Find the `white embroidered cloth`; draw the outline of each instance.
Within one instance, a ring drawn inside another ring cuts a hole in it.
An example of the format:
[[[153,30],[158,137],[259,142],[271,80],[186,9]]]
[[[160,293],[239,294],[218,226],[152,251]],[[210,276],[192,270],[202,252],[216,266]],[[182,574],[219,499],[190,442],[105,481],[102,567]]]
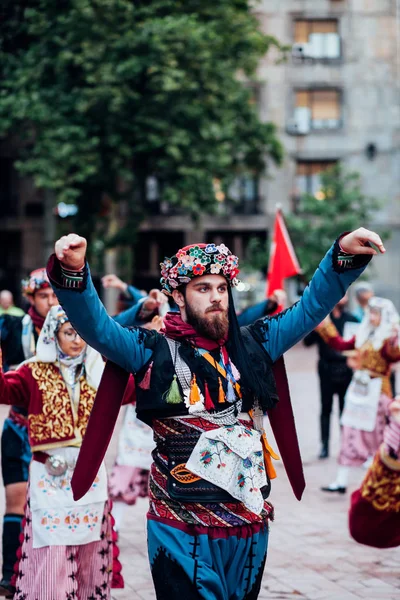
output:
[[[126,408],[124,419],[119,438],[118,447],[118,454],[116,462],[119,465],[135,467],[149,470],[152,463],[152,452],[155,447],[155,443],[153,439],[153,433],[152,429],[137,418],[136,409],[131,403]]]
[[[63,476],[51,476],[47,471],[45,465],[33,460],[30,466],[30,505],[32,513],[33,543],[34,548],[57,545],[83,545],[100,539],[101,527],[105,503],[108,497],[107,486],[107,477],[104,462],[101,466],[96,478],[87,494],[77,502],[73,500],[71,485],[71,479],[80,448],[69,447],[50,450],[47,453],[62,457],[67,461],[69,468]]]
[[[185,467],[193,473],[227,491],[235,498],[244,503],[247,508],[256,514],[261,514],[264,504],[264,500],[261,489],[267,485],[262,445],[260,433],[254,429],[241,425],[231,425],[202,433]]]

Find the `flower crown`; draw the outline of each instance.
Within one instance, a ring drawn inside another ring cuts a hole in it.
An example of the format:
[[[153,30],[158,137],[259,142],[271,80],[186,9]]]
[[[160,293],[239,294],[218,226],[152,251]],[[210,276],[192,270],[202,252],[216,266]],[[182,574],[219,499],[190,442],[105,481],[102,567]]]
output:
[[[29,276],[21,281],[21,286],[22,294],[26,296],[32,295],[40,289],[50,288],[50,285],[45,268],[41,268],[35,270],[31,272]]]
[[[165,258],[161,264],[161,277],[160,282],[164,293],[171,295],[172,291],[180,286],[188,283],[195,277],[210,274],[215,274],[224,276],[232,286],[236,286],[240,282],[236,279],[239,272],[239,264],[238,257],[232,254],[230,250],[223,244],[217,246],[214,244],[193,244],[180,249],[172,258]]]

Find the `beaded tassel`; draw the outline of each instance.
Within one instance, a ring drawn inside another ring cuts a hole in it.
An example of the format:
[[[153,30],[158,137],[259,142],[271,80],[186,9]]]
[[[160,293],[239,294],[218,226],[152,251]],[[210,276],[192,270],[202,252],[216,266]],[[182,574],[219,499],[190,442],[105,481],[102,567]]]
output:
[[[170,404],[177,404],[182,402],[181,394],[180,393],[178,384],[176,374],[174,374],[172,382],[166,397],[166,402]]]
[[[225,393],[222,384],[221,378],[219,378],[219,382],[218,399],[218,403],[224,403],[225,401]]]
[[[231,381],[228,380],[227,393],[227,398],[226,398],[228,402],[233,403],[236,401],[236,397],[235,392],[232,385]]]
[[[150,389],[150,384],[153,362],[151,362],[143,378],[139,384],[139,387],[144,390],[146,390]]]
[[[207,382],[205,382],[205,409],[208,411],[214,410],[216,408],[215,407],[210,394],[209,391]]]

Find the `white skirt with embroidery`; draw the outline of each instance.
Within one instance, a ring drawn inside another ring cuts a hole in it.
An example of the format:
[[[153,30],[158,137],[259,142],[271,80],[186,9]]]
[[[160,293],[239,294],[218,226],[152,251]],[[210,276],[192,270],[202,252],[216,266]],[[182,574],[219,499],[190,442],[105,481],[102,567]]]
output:
[[[48,454],[60,456],[67,462],[68,466],[66,473],[60,476],[53,476],[48,473],[45,464],[32,460],[30,467],[30,505],[32,516],[33,544],[34,548],[57,545],[83,545],[100,539],[102,521],[105,503],[108,497],[107,488],[107,477],[104,462],[101,466],[97,476],[90,489],[85,496],[78,501],[74,501],[72,493],[71,480],[80,448],[68,447],[49,450]]]

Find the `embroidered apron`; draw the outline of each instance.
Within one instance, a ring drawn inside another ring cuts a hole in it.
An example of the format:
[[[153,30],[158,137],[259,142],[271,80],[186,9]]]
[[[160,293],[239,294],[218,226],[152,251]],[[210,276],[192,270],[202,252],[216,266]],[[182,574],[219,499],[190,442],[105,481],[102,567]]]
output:
[[[345,396],[345,404],[340,423],[358,430],[369,432],[373,432],[376,426],[376,421],[382,385],[382,379],[379,377],[371,378],[368,371],[359,370],[354,372],[353,377]]]
[[[30,466],[30,504],[32,515],[33,547],[37,548],[56,545],[81,545],[100,540],[101,527],[105,503],[108,498],[106,469],[103,462],[89,491],[78,501],[73,500],[71,485],[71,480],[80,448],[67,447],[48,450],[48,454],[59,457],[65,460],[68,466],[66,472],[59,476],[50,475],[47,470],[46,465],[33,460]]]

